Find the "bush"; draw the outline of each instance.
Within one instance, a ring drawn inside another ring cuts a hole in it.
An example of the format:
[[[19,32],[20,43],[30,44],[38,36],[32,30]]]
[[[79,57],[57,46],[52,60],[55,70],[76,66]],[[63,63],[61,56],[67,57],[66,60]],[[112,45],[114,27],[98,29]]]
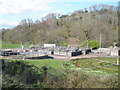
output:
[[[47,67],[47,70],[46,71],[41,68],[37,68],[36,66],[32,65],[27,65],[29,64],[23,61],[11,61],[13,62],[5,61],[5,63],[3,59],[2,63],[2,66],[3,82],[2,84],[3,88],[16,88],[20,87],[18,88],[31,87],[47,88],[50,87],[48,88],[63,87],[64,85],[64,81],[65,79],[63,74],[59,70],[59,72],[54,69],[51,67]]]
[[[61,71],[57,71],[57,70],[51,67],[47,67],[47,74],[43,69],[39,68],[38,68],[32,65],[28,65],[27,63],[21,61],[21,62],[16,61],[14,62],[10,62],[6,61],[8,62],[2,62],[3,74],[3,82],[2,84],[3,88],[27,88],[25,87],[34,88],[68,88],[118,88],[118,80],[117,76],[104,76],[102,75],[100,76],[88,73],[83,72],[85,71],[80,71],[69,69],[65,69]],[[73,62],[68,62],[71,63]]]
[[[92,41],[89,41],[89,44],[92,49],[97,48],[99,48],[100,45],[98,41],[94,40],[90,40]]]
[[[90,40],[88,43],[90,48],[95,49],[99,48],[100,45],[98,41],[94,40]],[[81,45],[82,47],[86,47],[87,46],[87,42],[85,40]]]
[[[68,43],[65,42],[61,45],[65,46],[68,46]]]

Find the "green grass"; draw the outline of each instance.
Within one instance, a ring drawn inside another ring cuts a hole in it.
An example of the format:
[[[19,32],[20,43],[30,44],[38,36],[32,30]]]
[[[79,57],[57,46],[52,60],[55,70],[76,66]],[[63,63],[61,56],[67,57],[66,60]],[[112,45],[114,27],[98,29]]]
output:
[[[19,60],[22,61],[28,62],[28,64],[37,66],[37,67],[41,68],[43,66],[50,66],[54,68],[54,69],[61,70],[64,68],[62,67],[76,70],[84,69],[85,69],[86,73],[87,72],[92,72],[92,73],[96,72],[104,74],[118,74],[118,66],[107,66],[107,68],[106,65],[112,65],[109,63],[98,61],[101,60],[107,61],[109,62],[116,63],[116,58],[101,57],[99,58],[83,59],[69,60],[70,61],[62,60],[47,59],[35,60]],[[100,66],[105,66],[105,67],[96,68],[92,68],[93,67],[97,67]],[[11,61],[16,61],[14,60],[8,60]],[[84,68],[89,68],[91,69],[86,69]],[[96,59],[98,60],[95,60]]]
[[[112,74],[117,73],[118,73],[118,66],[106,66],[108,67],[103,67],[94,69],[92,70],[98,71],[99,70],[104,71],[108,73],[114,73]]]
[[[28,64],[37,66],[37,67],[41,68],[43,66],[48,66],[49,67],[50,66],[54,68],[55,69],[59,70],[63,69],[63,65],[62,67],[63,63],[64,62],[66,62],[64,60],[60,60],[50,59],[42,59],[40,60],[17,60],[19,61],[23,61],[28,62]],[[6,59],[4,60],[13,61],[17,61],[15,60]]]
[[[59,70],[63,68],[62,65],[64,61],[60,60],[48,59],[44,59],[42,60],[27,60],[27,62],[28,62],[32,65],[34,65],[40,68],[43,66],[50,66],[54,68],[55,69]]]
[[[97,59],[109,62],[114,63],[118,62],[117,61],[117,57],[98,57],[94,59]]]
[[[78,59],[65,62],[64,65],[66,68],[71,68],[77,70],[84,69],[86,71],[94,72],[98,72],[98,71],[103,73],[106,74],[104,73],[113,74],[117,74],[118,72],[118,66],[105,66],[108,65],[113,65],[111,63],[117,63],[116,62],[116,58],[101,57],[100,58],[96,58],[84,59]],[[96,68],[92,68],[95,67],[99,67],[99,66],[103,66],[105,67]],[[99,60],[108,61],[106,62],[102,62]],[[108,62],[112,62],[110,63],[106,63]]]
[[[2,49],[15,48],[21,48],[21,44],[14,44],[10,43],[2,42]],[[25,45],[25,47],[29,47],[29,45]],[[1,48],[1,47],[0,46],[0,48]]]

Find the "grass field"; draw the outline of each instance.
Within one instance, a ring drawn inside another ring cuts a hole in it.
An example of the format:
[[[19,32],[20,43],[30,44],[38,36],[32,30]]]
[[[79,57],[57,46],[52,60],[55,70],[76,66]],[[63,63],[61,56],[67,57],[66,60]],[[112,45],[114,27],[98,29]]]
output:
[[[50,66],[58,70],[63,69],[62,65],[64,61],[63,60],[59,60],[49,59],[45,59],[41,60],[30,60],[26,61],[29,62],[29,63],[36,66],[40,68],[43,66]]]
[[[111,64],[114,63],[116,63],[116,58],[110,58],[106,57],[108,58],[104,57],[100,57],[98,58],[84,59],[80,59],[72,60],[65,62],[64,65],[65,68],[69,68],[77,70],[83,70],[89,72],[96,72],[100,73],[100,72],[104,74],[118,74],[118,66],[114,65]],[[112,65],[112,66],[106,66],[108,65]]]
[[[21,48],[21,44],[14,44],[2,42],[2,47],[0,47],[0,48],[4,49],[13,48]],[[29,47],[29,45],[25,45],[25,47]]]
[[[105,66],[108,65],[112,65],[112,63],[116,63],[116,58],[100,57],[101,58],[96,58],[84,59],[68,60],[69,61],[63,60],[59,60],[49,59],[33,60],[19,60],[22,61],[28,62],[28,64],[37,66],[37,67],[41,68],[43,66],[48,66],[48,67],[50,66],[54,68],[54,69],[61,70],[64,68],[67,68],[77,70],[82,70],[86,72],[90,72],[95,73],[93,72],[97,73],[106,74],[104,75],[109,74],[113,74],[117,75],[118,73],[118,66],[115,65],[111,66]],[[94,67],[99,67],[97,68],[92,68]],[[14,61],[16,60],[11,60]],[[108,62],[103,62],[106,61]],[[9,61],[11,61],[10,59]]]
[[[40,60],[17,60],[19,61],[23,61],[28,62],[28,64],[37,66],[37,67],[41,68],[43,66],[48,66],[49,68],[49,66],[53,67],[53,68],[58,70],[63,69],[63,66],[62,66],[65,61],[64,60],[60,60],[50,59],[42,59]],[[11,60],[7,59],[5,60],[12,61],[17,61],[15,60]]]

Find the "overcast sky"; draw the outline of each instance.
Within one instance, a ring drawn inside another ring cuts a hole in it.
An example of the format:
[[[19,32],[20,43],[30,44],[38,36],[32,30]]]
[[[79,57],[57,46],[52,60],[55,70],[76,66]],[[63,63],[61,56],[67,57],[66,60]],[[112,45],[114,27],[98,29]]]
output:
[[[87,8],[92,5],[99,4],[104,4],[118,6],[118,1],[120,0],[89,0],[91,1],[87,0],[0,0],[0,28],[10,28],[14,27],[19,24],[19,22],[23,19],[29,18],[34,20],[34,21],[38,19],[40,20],[42,17],[49,13],[56,12],[56,13],[65,14],[69,14],[76,10]]]

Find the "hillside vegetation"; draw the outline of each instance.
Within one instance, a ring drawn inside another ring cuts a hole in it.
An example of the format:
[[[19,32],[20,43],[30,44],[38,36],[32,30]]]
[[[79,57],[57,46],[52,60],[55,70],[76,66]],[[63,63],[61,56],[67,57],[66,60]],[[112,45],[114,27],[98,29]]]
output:
[[[62,15],[55,13],[50,13],[44,17],[43,17],[41,21],[39,20],[35,21],[35,22],[30,19],[25,19],[20,22],[18,26],[14,27],[13,29],[5,30],[2,33],[2,37],[3,41],[13,43],[34,44],[38,44],[42,45],[44,43],[55,43],[59,45],[66,45],[71,44],[80,45],[85,42],[83,41],[89,40],[87,41],[94,40],[99,41],[99,37],[101,32],[102,38],[102,45],[103,47],[107,46],[114,45],[114,42],[117,42],[118,30],[118,18],[117,7],[105,5],[101,4],[102,5],[91,6],[88,11],[85,7],[85,10],[77,10],[72,13],[73,14],[67,15]]]
[[[119,87],[118,82],[118,78],[117,76],[109,75],[99,75],[89,74],[82,71],[77,71],[69,69],[65,69],[61,71],[59,71],[51,67],[44,66],[39,68],[33,65],[29,65],[29,63],[28,62],[20,61],[14,61],[10,62],[6,60],[0,60],[2,64],[2,88],[11,88],[9,89],[16,88],[23,88],[21,89],[28,88],[35,88],[36,90],[42,88],[112,88],[114,89]]]

